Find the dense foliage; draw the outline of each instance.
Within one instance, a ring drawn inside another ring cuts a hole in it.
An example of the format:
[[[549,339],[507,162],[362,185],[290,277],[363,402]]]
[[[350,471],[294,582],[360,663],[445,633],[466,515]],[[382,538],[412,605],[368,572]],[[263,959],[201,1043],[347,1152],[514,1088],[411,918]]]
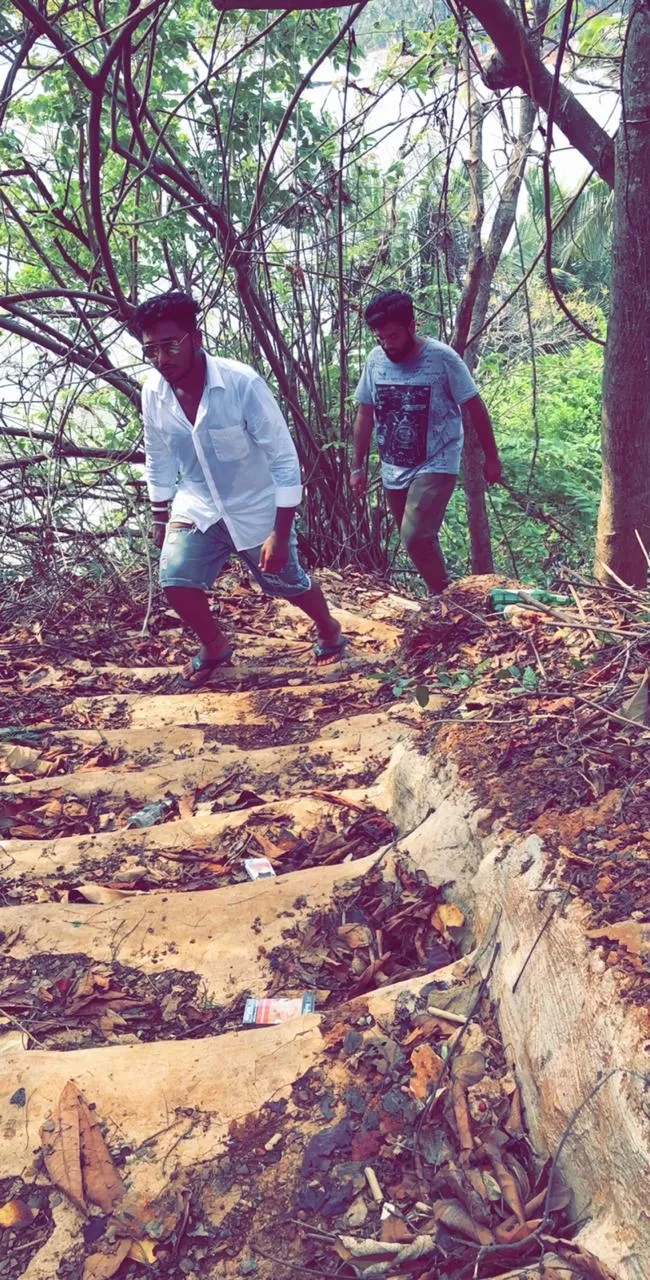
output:
[[[153,0],[133,14],[121,1],[65,7],[36,27],[19,2],[3,2],[0,28],[6,72],[0,143],[2,282],[0,349],[3,365],[3,561],[5,574],[92,561],[97,571],[142,553],[146,520],[138,450],[138,385],[144,371],[129,326],[134,303],[171,283],[192,290],[204,306],[209,346],[256,365],[273,383],[294,427],[308,484],[299,530],[307,559],[405,572],[377,486],[363,510],[348,499],[348,450],[354,386],[370,343],[360,312],[376,287],[401,285],[414,291],[425,331],[452,342],[477,236],[485,242],[507,178],[523,179],[530,129],[518,154],[520,94],[491,94],[480,83],[455,20],[438,4],[388,5],[376,0],[348,11],[217,13],[207,0],[189,0],[178,9]],[[538,158],[531,154],[513,228],[494,272],[476,376],[491,408],[505,458],[509,488],[490,497],[496,567],[541,582],[563,561],[586,563],[597,501],[600,347],[590,343],[559,310],[543,274],[544,200]],[[609,256],[603,230],[612,216],[605,184],[582,176],[572,189],[556,179],[552,190],[553,276],[584,329],[602,337],[607,309]],[[612,49],[619,18],[576,8],[575,43],[587,75],[595,65],[605,80],[616,67]],[[470,560],[461,492],[457,493],[445,534],[453,569],[463,573]],[[478,222],[472,131],[478,112],[481,207]]]

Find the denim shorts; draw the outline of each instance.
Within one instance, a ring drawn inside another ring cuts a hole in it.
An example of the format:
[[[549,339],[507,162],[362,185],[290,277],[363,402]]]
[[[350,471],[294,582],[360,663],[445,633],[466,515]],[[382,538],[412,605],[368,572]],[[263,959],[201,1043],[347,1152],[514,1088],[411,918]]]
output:
[[[288,598],[300,596],[311,588],[311,580],[298,561],[297,540],[293,527],[290,536],[288,564],[277,574],[262,571],[259,566],[260,547],[237,551],[224,522],[220,520],[202,533],[194,524],[177,525],[173,522],[168,525],[160,561],[160,582],[162,587],[191,587],[209,590],[222,571],[227,561],[236,554],[267,595]]]

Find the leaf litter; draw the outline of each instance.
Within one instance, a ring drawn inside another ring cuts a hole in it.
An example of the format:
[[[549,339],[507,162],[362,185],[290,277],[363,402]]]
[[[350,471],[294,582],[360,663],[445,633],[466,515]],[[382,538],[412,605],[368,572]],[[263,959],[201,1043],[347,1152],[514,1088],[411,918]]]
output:
[[[447,689],[445,707],[424,712],[423,748],[449,757],[488,813],[487,824],[498,819],[502,842],[533,831],[542,837],[560,887],[587,905],[589,935],[618,975],[619,990],[626,1000],[645,1010],[650,999],[650,955],[625,942],[639,934],[632,926],[650,924],[650,793],[648,683],[650,652],[650,592],[636,592],[613,583],[613,590],[580,581],[568,586],[576,601],[574,607],[516,609],[509,618],[490,613],[489,588],[510,585],[505,579],[480,577],[459,582],[407,622],[400,652],[403,675],[431,689]],[[567,584],[559,580],[556,588],[567,591]]]
[[[393,1013],[375,1018],[365,997],[358,997],[324,1015],[324,1060],[295,1082],[289,1098],[271,1102],[231,1126],[225,1153],[200,1169],[190,1195],[189,1228],[165,1274],[175,1280],[193,1268],[198,1275],[259,1273],[274,1280],[304,1269],[325,1278],[334,1274],[472,1280],[480,1260],[480,1277],[497,1277],[544,1274],[550,1280],[613,1280],[607,1271],[572,1239],[570,1194],[552,1163],[536,1157],[525,1135],[516,1078],[499,1039],[493,1009],[474,981],[467,989],[475,1004],[470,1017],[448,1027],[430,1015],[454,991],[434,977],[415,994],[407,990],[397,997]]]
[[[326,1060],[296,1083],[289,1100],[274,1101],[231,1128],[225,1155],[196,1169],[169,1220],[138,1241],[126,1231],[119,1204],[106,1231],[59,1267],[61,1280],[99,1280],[114,1274],[163,1276],[209,1275],[228,1258],[240,1258],[238,1273],[283,1277],[296,1266],[330,1274],[451,1278],[541,1275],[559,1280],[611,1280],[605,1269],[570,1237],[570,1201],[553,1165],[537,1160],[526,1138],[516,1079],[500,1044],[492,1009],[484,996],[465,1021],[473,987],[461,968],[455,1005],[435,976],[435,960],[463,964],[463,914],[423,882],[412,884],[407,866],[395,900],[368,876],[365,894],[344,893],[327,919],[312,916],[299,940],[322,1001],[354,1000],[325,1014]],[[559,859],[581,858],[585,891],[593,891],[591,872],[600,852],[578,845],[604,800],[609,806],[599,836],[611,863],[634,827],[626,811],[611,836],[611,822],[644,784],[636,735],[645,733],[644,634],[624,636],[633,610],[606,601],[613,643],[591,649],[567,612],[550,627],[548,616],[485,621],[485,582],[474,600],[471,585],[415,618],[402,655],[419,688],[441,684],[450,700],[443,713],[426,712],[429,740],[449,747],[474,784],[484,777],[496,811],[516,823],[544,819],[552,845],[555,821],[562,829],[555,848]],[[55,718],[73,690],[132,689],[116,673],[101,676],[69,666],[63,677],[31,652],[34,636],[17,625],[13,638],[26,652],[15,746],[31,731],[25,721]],[[74,993],[96,1017],[107,993],[128,1013],[130,990],[119,965],[107,972],[80,957],[56,957],[73,964],[73,972],[49,973],[59,990],[36,993],[44,1008]],[[62,792],[9,815],[27,839],[100,829],[101,813]],[[137,610],[123,600],[119,609],[81,623],[77,637],[66,622],[49,643],[80,643],[81,630],[93,637],[92,660],[124,662],[124,625],[137,620]],[[394,1017],[376,1020],[358,992],[429,971],[432,981],[398,999]],[[162,615],[156,636],[129,640],[133,664],[186,658]],[[303,851],[282,850],[283,836],[267,827],[246,853],[275,851],[276,869],[303,864]],[[624,911],[608,912],[620,882],[612,867],[600,888],[601,923],[624,924]],[[281,947],[275,957],[277,989],[305,983]],[[98,1132],[113,1167],[120,1163],[92,1118],[78,1123],[79,1149]],[[224,807],[259,806],[265,797],[234,789]],[[13,1181],[4,1203],[29,1202],[36,1191]],[[57,743],[26,741],[39,755],[22,756],[34,769]],[[317,834],[311,854],[316,862],[341,852],[326,846]],[[564,756],[557,751],[556,723],[572,725]],[[249,599],[229,602],[238,622],[252,617]],[[173,815],[195,809],[204,797],[183,797]],[[497,745],[485,761],[485,719]],[[231,1207],[220,1215],[210,1211],[218,1192]],[[367,697],[375,705],[392,696],[385,685]],[[318,761],[309,760],[321,787],[329,785]],[[624,646],[629,642],[633,656],[620,680]],[[165,995],[184,1003],[185,987]],[[534,766],[541,748],[546,776]],[[628,892],[639,891],[635,867]],[[109,1218],[91,1209],[90,1223]],[[69,607],[83,614],[82,596]],[[64,768],[53,756],[44,767]],[[82,1195],[88,1211],[88,1190],[82,1178]],[[70,1176],[69,1159],[58,1173]]]
[[[336,886],[331,904],[324,910],[315,912],[305,921],[284,931],[286,942],[267,953],[273,975],[270,986],[270,995],[284,988],[306,987],[319,989],[324,997],[354,996],[388,983],[393,983],[452,964],[462,953],[457,940],[462,934],[465,919],[458,907],[441,902],[442,890],[430,884],[425,873],[414,868],[405,856],[396,858],[394,879],[388,878],[381,867],[374,867],[363,879]],[[453,923],[448,929],[443,922],[445,907]]]

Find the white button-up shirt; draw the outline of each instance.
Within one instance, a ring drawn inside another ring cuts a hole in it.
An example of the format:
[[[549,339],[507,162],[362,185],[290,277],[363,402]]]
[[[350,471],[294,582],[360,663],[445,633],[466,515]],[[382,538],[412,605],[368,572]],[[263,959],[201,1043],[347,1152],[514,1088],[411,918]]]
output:
[[[142,390],[147,486],[152,503],[173,499],[170,519],[187,521],[203,531],[219,520],[223,520],[238,551],[259,546],[273,530],[276,508],[296,507],[303,497],[298,456],[283,415],[265,381],[251,368],[234,360],[206,356],[206,382],[194,425],[188,420],[169,383],[156,371],[149,373]]]

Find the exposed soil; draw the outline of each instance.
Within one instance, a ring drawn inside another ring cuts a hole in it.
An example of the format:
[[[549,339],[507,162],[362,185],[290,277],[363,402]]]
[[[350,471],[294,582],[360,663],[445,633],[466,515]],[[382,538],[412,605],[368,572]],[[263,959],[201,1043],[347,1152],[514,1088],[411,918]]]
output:
[[[131,1241],[119,1267],[119,1280],[156,1279],[205,1280],[218,1275],[284,1280],[288,1275],[396,1277],[430,1280],[472,1280],[509,1275],[542,1257],[550,1278],[553,1257],[577,1280],[612,1279],[572,1241],[570,1198],[554,1172],[537,1159],[528,1140],[515,1077],[484,985],[462,959],[452,988],[435,971],[462,957],[467,944],[463,914],[405,860],[398,860],[394,880],[383,866],[333,893],[329,906],[296,923],[288,910],[283,944],[266,956],[261,925],[252,943],[273,971],[265,996],[315,991],[324,1019],[325,1052],[318,1065],[295,1082],[289,1099],[272,1099],[231,1126],[222,1156],[173,1174],[159,1202],[140,1206],[135,1220],[92,1210],[79,1224],[78,1242],[58,1266],[57,1280],[81,1280],[90,1253],[110,1255]],[[507,835],[536,829],[549,845],[568,890],[588,903],[596,930],[628,917],[647,919],[643,871],[650,829],[643,721],[616,720],[640,680],[650,649],[646,634],[629,639],[629,610],[607,600],[609,639],[586,594],[587,624],[526,622],[524,632],[486,612],[487,580],[455,587],[408,626],[401,656],[382,682],[347,683],[344,693],[295,695],[280,676],[251,671],[223,681],[226,689],[250,689],[266,725],[203,729],[210,745],[231,742],[252,753],[261,746],[306,743],[292,767],[282,770],[283,797],[374,782],[383,760],[336,770],[322,741],[309,747],[331,720],[377,708],[424,687],[447,695],[446,707],[423,717],[422,750],[447,754]],[[151,637],[138,636],[142,615],[124,588],[86,604],[81,587],[45,619],[29,616],[29,601],[17,602],[2,680],[17,685],[6,701],[13,729],[0,740],[37,746],[53,777],[85,768],[138,767],[138,753],[93,759],[78,743],[60,760],[56,728],[88,727],[92,715],[128,725],[127,695],[139,686],[130,668],[178,665],[193,651],[159,602]],[[203,1038],[241,1027],[245,992],[228,1006],[214,1007],[204,983],[188,966],[148,973],[117,962],[100,964],[82,953],[5,959],[0,997],[5,1025],[26,1031],[32,1048],[56,1049]],[[143,867],[129,887],[141,889],[207,889],[243,879],[243,856],[269,856],[278,873],[360,857],[390,842],[393,832],[383,815],[340,801],[341,813],[308,833],[263,813],[266,799],[278,796],[278,778],[242,767],[189,796],[169,795],[159,817],[166,822],[201,812],[247,811],[246,828],[225,833],[217,848],[123,851],[117,841],[106,858],[91,852],[73,871],[62,865],[14,889],[20,900],[81,896],[75,880],[123,888],[125,860],[137,856]],[[34,841],[125,828],[144,801],[68,794],[64,780],[58,792],[6,793],[0,835]],[[0,1210],[14,1198],[27,1200],[25,1228],[0,1227],[8,1280],[16,1280],[51,1229],[53,1193],[15,1178],[0,1184]],[[261,636],[283,633],[275,602],[262,600],[235,577],[220,606],[227,629]],[[606,945],[632,1000],[646,992],[646,957],[606,938]],[[131,1161],[157,1134],[137,1147],[100,1116],[114,1174],[128,1176]],[[188,1134],[204,1131],[214,1117],[184,1099],[169,1112],[186,1127],[170,1137],[170,1156]],[[381,1018],[370,1010],[367,992],[433,971],[423,988],[401,992],[393,1013],[384,991]],[[340,600],[361,611],[382,594],[351,574],[340,582]],[[321,674],[296,667],[296,646],[277,666],[317,684]],[[142,681],[150,692],[171,691],[176,671]],[[126,669],[98,679],[91,666],[112,661]],[[426,1244],[404,1261],[393,1251],[418,1239]],[[46,1179],[47,1138],[34,1176]],[[44,720],[53,727],[35,740],[29,731]],[[69,710],[73,698],[84,696],[86,709]],[[138,1261],[135,1236],[147,1250]],[[367,1241],[374,1253],[354,1252]]]

